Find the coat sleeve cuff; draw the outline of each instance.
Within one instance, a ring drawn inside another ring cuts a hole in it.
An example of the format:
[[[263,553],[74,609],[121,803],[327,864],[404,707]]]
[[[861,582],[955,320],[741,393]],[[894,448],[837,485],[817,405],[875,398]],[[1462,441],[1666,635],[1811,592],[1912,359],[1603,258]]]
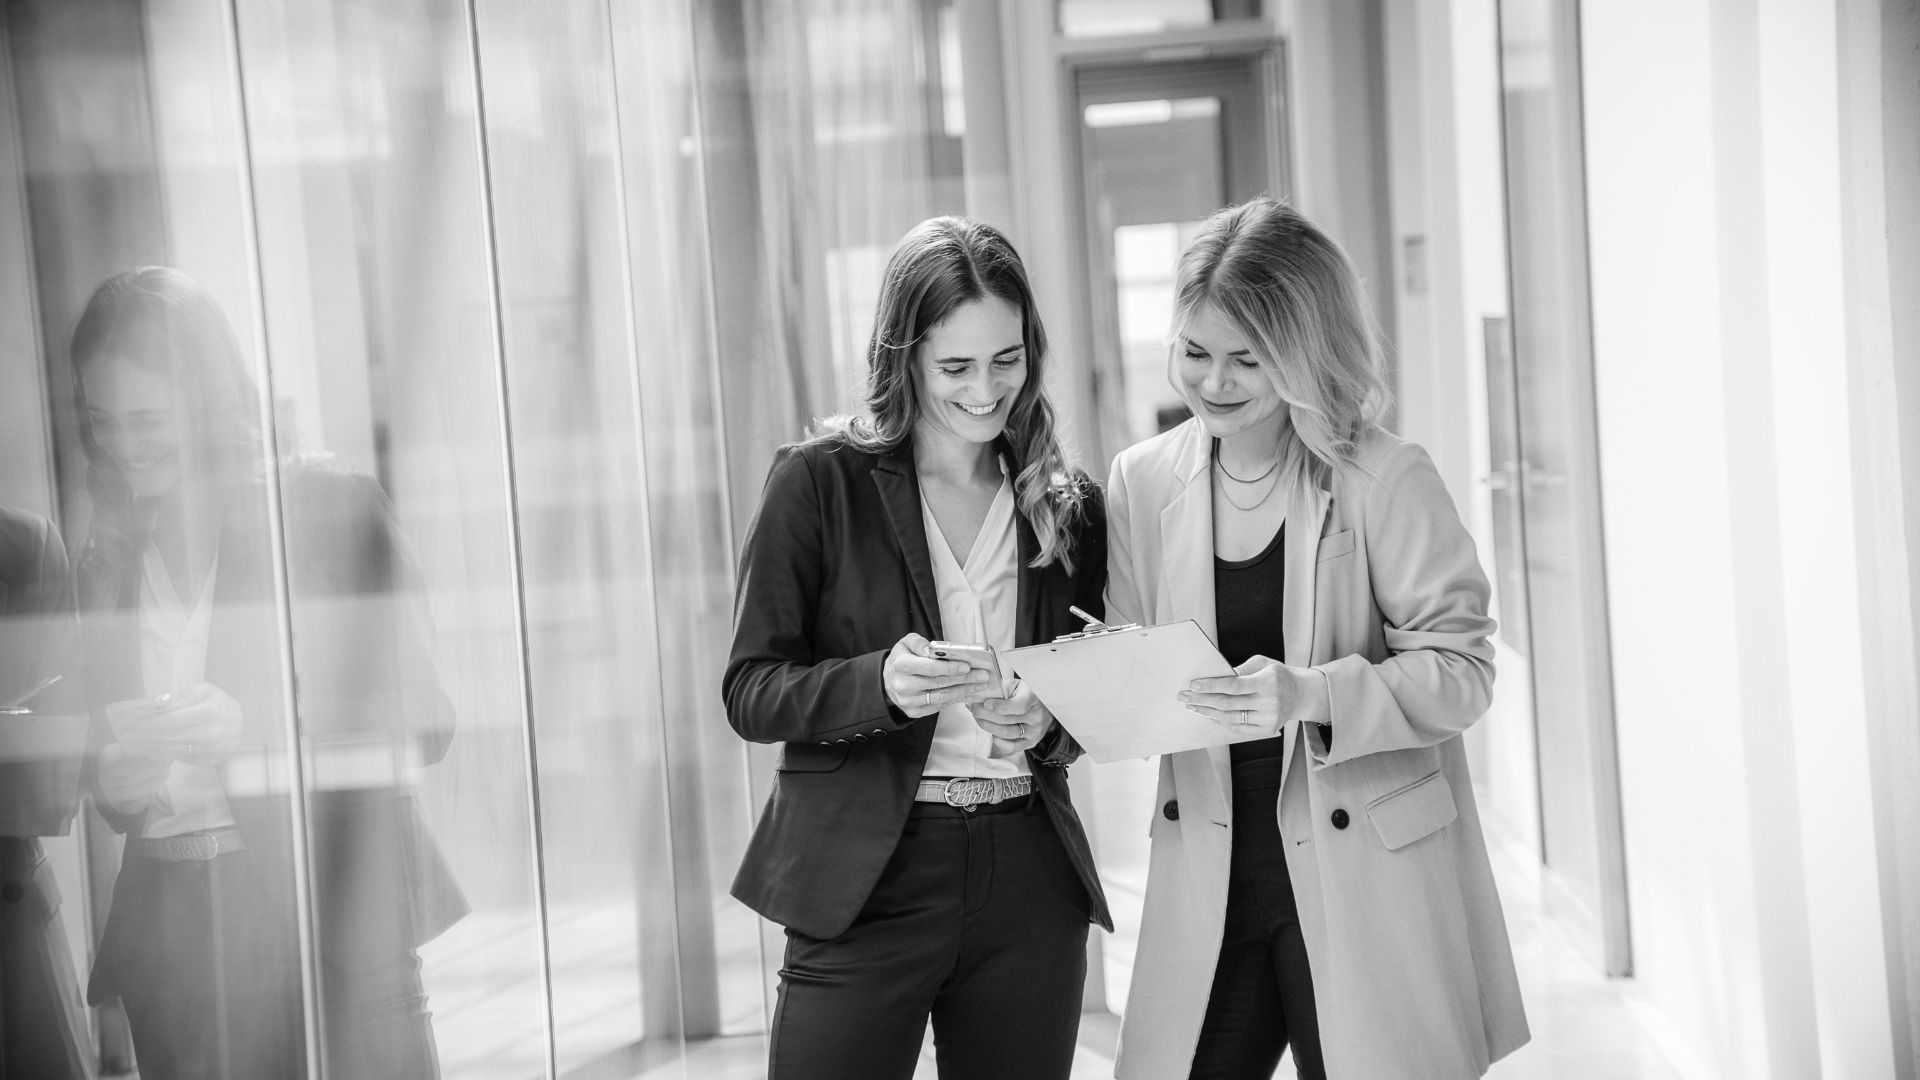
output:
[[[886,697],[883,681],[883,673],[887,651],[877,651],[854,658],[851,663],[854,683],[863,689],[854,708],[848,710],[858,718],[842,725],[814,733],[813,740],[824,746],[866,742],[886,737],[904,730],[916,721],[894,706]]]
[[[1059,768],[1064,768],[1073,764],[1085,751],[1056,719],[1054,726],[1029,752],[1033,760],[1044,765]]]
[[[1326,673],[1317,668],[1297,668],[1288,666],[1285,670],[1294,682],[1294,717],[1301,722],[1300,735],[1306,739],[1309,758],[1316,767],[1327,765],[1330,749],[1329,730],[1333,722],[1331,688]]]

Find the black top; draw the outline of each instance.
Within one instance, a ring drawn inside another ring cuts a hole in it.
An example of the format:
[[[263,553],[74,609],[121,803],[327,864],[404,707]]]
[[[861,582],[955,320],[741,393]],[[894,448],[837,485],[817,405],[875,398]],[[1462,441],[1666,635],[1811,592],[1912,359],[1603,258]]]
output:
[[[1284,560],[1281,555],[1285,530],[1284,522],[1267,546],[1251,559],[1234,561],[1215,557],[1214,566],[1216,617],[1220,649],[1226,660],[1237,667],[1257,654],[1279,661],[1284,657],[1281,616],[1284,587]],[[1233,762],[1280,756],[1283,752],[1283,738],[1279,736],[1230,745]]]

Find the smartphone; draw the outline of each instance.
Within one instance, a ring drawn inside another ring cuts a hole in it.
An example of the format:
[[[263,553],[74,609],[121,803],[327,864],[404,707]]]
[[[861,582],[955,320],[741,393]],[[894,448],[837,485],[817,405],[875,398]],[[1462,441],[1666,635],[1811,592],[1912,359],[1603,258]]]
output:
[[[167,700],[160,698],[139,698],[110,703],[105,706],[105,712],[116,737],[130,753],[151,753],[160,747],[154,740],[144,737],[140,729],[143,720],[167,710]]]
[[[991,645],[934,641],[929,644],[930,655],[943,660],[958,660],[966,663],[969,667],[985,671],[989,677],[985,690],[985,696],[993,698],[1005,698],[1005,692],[996,653]]]

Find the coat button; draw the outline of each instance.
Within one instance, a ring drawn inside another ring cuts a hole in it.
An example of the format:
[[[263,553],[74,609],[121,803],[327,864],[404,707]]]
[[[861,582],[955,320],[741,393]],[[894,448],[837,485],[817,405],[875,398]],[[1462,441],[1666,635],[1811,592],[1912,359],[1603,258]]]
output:
[[[1178,800],[1170,800],[1163,805],[1163,814],[1167,820],[1174,821],[1178,821],[1180,814]]]
[[[1348,825],[1350,820],[1348,812],[1343,809],[1336,809],[1332,812],[1330,820],[1333,826],[1337,829],[1345,829]]]
[[[823,740],[818,743],[819,746],[826,748],[831,748],[833,744],[830,740]]]
[[[846,747],[850,745],[849,740],[842,738],[834,740],[836,746]]]
[[[875,739],[886,737],[888,733],[885,729],[875,728],[872,734]]]
[[[855,733],[852,737],[853,742],[858,743],[866,743],[870,740],[867,735],[860,733]]]

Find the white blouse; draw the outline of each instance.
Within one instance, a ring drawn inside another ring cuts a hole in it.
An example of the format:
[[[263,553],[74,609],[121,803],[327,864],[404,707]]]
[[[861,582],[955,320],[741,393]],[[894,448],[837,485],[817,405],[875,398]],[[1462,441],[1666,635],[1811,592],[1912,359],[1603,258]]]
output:
[[[1017,616],[1018,553],[1013,492],[1002,461],[1002,481],[971,549],[963,561],[953,553],[923,496],[921,503],[944,638],[948,641],[991,644],[999,653],[1014,647]],[[923,775],[930,777],[1009,777],[1031,772],[1024,752],[1001,758],[991,758],[992,737],[979,726],[965,705],[950,705],[938,712],[937,725]],[[1003,666],[1002,677],[1010,687],[1013,680]]]
[[[181,692],[204,679],[218,561],[217,557],[190,609],[178,595],[157,549],[150,542],[144,550],[139,611],[139,633],[143,688],[148,697]],[[145,837],[165,837],[235,825],[217,768],[173,761],[163,787],[172,809],[167,813],[153,807],[147,811],[140,834]]]

